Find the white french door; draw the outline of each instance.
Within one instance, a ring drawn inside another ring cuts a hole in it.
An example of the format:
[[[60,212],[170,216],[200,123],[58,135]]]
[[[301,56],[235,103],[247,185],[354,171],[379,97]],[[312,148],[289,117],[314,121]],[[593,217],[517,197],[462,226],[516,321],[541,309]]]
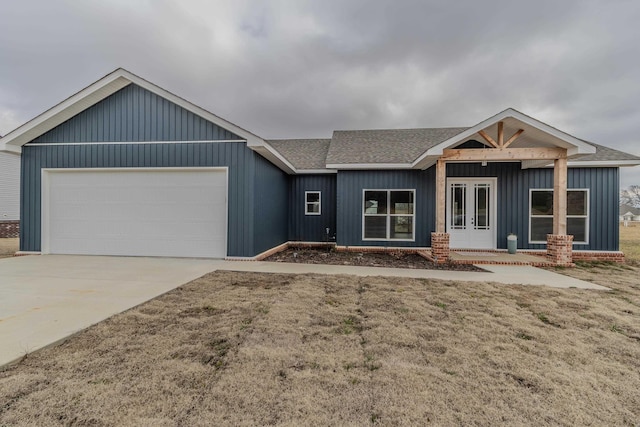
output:
[[[450,235],[450,247],[454,249],[458,248],[479,249],[496,249],[496,198],[495,191],[497,178],[447,178],[447,219],[447,231]]]

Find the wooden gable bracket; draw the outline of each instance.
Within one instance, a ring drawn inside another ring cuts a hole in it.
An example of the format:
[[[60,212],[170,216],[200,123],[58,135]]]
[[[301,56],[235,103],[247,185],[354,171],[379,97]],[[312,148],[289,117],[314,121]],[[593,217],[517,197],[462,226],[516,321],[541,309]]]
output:
[[[497,123],[498,129],[498,140],[497,142],[492,138],[483,130],[478,131],[478,134],[490,145],[494,148],[506,148],[516,140],[524,131],[524,129],[520,129],[513,134],[505,143],[504,140],[504,123],[505,122],[501,121]]]

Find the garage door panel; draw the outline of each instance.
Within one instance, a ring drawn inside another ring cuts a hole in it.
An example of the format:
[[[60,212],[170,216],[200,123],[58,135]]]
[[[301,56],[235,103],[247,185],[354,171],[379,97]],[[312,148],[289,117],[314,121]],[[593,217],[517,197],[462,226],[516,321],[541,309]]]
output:
[[[226,169],[208,169],[160,170],[128,169],[47,171],[47,178],[43,183],[43,250],[49,253],[74,254],[160,256],[224,257],[226,253],[226,181]]]

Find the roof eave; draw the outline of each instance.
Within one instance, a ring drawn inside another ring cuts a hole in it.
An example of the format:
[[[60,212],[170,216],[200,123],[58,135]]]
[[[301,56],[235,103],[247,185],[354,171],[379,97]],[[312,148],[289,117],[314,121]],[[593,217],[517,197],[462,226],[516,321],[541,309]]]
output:
[[[308,174],[337,174],[338,170],[336,169],[297,169],[295,173],[301,175]]]
[[[337,163],[329,163],[325,166],[329,169],[344,170],[355,170],[378,169],[385,169],[389,170],[394,169],[413,169],[412,165],[409,163],[343,163],[345,164]]]

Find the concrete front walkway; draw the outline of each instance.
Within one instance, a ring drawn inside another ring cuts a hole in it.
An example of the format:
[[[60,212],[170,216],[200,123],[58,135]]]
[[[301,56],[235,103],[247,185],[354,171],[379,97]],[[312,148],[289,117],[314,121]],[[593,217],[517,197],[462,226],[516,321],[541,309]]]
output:
[[[473,272],[438,270],[350,266],[267,262],[261,261],[253,262],[221,261],[216,266],[217,270],[277,273],[306,274],[338,274],[362,276],[381,276],[436,279],[455,281],[495,282],[499,283],[542,286],[560,288],[571,288],[601,290],[609,290],[609,288],[542,269],[528,266],[490,265],[478,265],[488,272]]]
[[[532,267],[522,266],[482,266],[492,272],[465,272],[430,270],[256,262],[228,261],[199,259],[45,255],[17,257],[0,259],[0,367],[17,360],[26,354],[60,341],[77,332],[116,314],[147,301],[214,270],[299,274],[337,274],[367,276],[388,276],[442,279],[452,281],[464,281],[495,282],[509,284],[543,285],[556,287],[607,290],[604,287]]]

